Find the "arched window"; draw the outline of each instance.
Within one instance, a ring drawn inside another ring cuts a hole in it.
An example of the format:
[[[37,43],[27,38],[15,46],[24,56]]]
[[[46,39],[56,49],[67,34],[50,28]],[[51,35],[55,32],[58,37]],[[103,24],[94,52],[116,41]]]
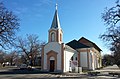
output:
[[[62,41],[62,34],[60,34],[60,41]]]
[[[55,33],[53,31],[51,34],[51,41],[54,42],[55,40]]]
[[[50,60],[55,60],[55,58],[54,57],[50,57]]]

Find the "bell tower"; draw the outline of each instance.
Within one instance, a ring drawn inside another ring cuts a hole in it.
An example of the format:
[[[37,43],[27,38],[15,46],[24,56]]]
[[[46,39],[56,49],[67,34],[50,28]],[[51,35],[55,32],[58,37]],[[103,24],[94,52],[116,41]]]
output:
[[[61,44],[62,42],[63,37],[63,33],[61,27],[60,28],[60,23],[58,15],[57,3],[56,6],[56,7],[54,16],[51,27],[49,30],[49,40],[47,41],[52,42],[57,42]]]

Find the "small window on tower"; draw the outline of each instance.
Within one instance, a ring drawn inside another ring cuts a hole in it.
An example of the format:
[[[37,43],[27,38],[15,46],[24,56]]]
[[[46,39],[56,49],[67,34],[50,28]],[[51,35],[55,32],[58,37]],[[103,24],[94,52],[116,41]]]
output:
[[[62,34],[60,34],[60,41],[62,41]]]
[[[51,33],[51,41],[54,42],[55,40],[55,33]]]

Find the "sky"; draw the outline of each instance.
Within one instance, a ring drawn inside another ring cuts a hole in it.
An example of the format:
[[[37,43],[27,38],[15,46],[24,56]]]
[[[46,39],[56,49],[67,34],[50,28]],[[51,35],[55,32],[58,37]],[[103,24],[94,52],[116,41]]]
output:
[[[99,35],[104,33],[106,29],[105,29],[106,27],[102,19],[101,18],[101,13],[104,13],[104,11],[106,7],[110,8],[113,6],[115,6],[115,1],[117,0],[0,0],[1,1],[3,2],[5,6],[8,10],[13,11],[14,14],[17,15],[20,20],[20,31],[16,33],[18,34],[16,35],[24,37],[27,35],[25,34],[35,34],[39,36],[39,40],[46,41],[47,43],[48,39],[48,30],[50,29],[55,11],[55,5],[57,2],[58,6],[58,14],[60,21],[61,27],[63,31],[63,39],[64,43],[70,42],[71,41],[75,39],[78,40],[82,37],[84,37],[95,43],[103,50],[102,53],[103,54],[107,54],[105,53],[111,54],[105,45],[105,44],[100,38],[99,40]]]

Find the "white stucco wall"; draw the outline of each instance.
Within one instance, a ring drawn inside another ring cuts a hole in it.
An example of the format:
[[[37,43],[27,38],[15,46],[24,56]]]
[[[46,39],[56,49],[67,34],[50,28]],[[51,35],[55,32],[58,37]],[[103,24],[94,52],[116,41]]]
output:
[[[88,60],[87,56],[87,52],[80,52],[80,61],[81,67],[88,67],[87,60]]]
[[[102,64],[100,61],[102,61],[98,59],[101,59],[101,52],[95,49],[96,48],[91,48],[95,51],[93,52],[95,57],[95,58],[94,62],[95,60],[95,68],[100,68]]]
[[[92,57],[92,53],[90,51],[89,56],[89,69],[92,69],[93,65],[92,59],[93,61]]]
[[[91,53],[93,58],[92,59],[92,63],[91,60],[89,64],[92,64],[89,68],[93,70],[96,70],[94,69],[99,68],[98,58],[97,57],[97,53],[99,53],[96,49],[95,52],[91,51],[89,52]],[[91,58],[90,57],[90,59],[91,59]]]
[[[78,67],[78,56],[77,56],[78,54],[76,51],[73,55],[73,60],[71,60],[71,68],[74,69],[76,67]],[[76,56],[77,57],[77,61],[76,58]]]
[[[94,65],[96,69],[98,67],[98,63],[97,60],[98,62],[97,58],[96,53],[94,53]]]
[[[94,70],[95,70],[96,66],[96,60],[97,62],[96,57],[94,52],[90,52],[89,55],[89,69]],[[93,59],[93,57],[94,57],[94,58]]]
[[[58,53],[57,56],[57,70],[61,70],[61,44],[60,44],[56,42],[51,42],[47,44],[46,44],[44,48],[44,69],[47,70],[47,53],[52,50]]]
[[[72,50],[66,49],[65,48],[64,55],[64,72],[69,72],[70,70],[70,60],[71,58],[74,54],[75,53],[77,52]]]

